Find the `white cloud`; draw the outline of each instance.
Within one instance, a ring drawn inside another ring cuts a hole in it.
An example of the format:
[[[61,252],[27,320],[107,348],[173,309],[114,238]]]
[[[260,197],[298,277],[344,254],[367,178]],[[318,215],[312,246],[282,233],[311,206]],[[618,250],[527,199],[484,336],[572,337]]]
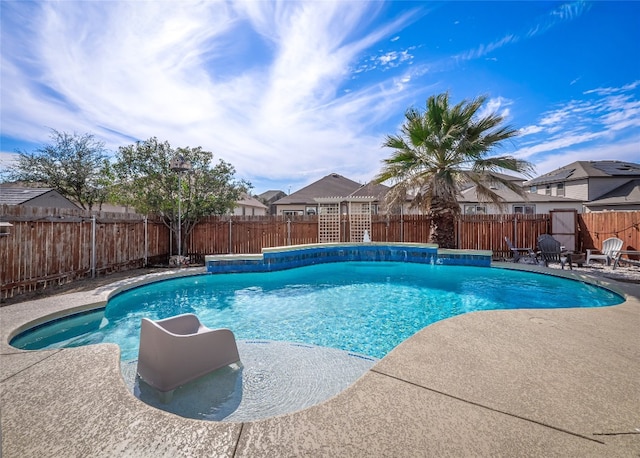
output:
[[[402,113],[410,104],[423,104],[424,94],[449,88],[451,74],[442,74],[439,82],[432,76],[458,65],[453,59],[434,53],[435,62],[422,57],[438,43],[421,43],[419,47],[398,48],[402,28],[428,12],[422,7],[381,24],[372,22],[387,4],[383,2],[316,1],[206,1],[178,2],[84,2],[4,2],[2,6],[2,50],[1,59],[2,135],[38,144],[48,142],[50,128],[68,132],[93,133],[111,149],[154,136],[178,146],[201,146],[233,164],[241,177],[267,181],[286,180],[295,186],[334,171],[365,182],[378,172],[381,158],[389,154],[380,147],[385,132],[380,133],[382,123],[401,122]],[[636,133],[640,122],[639,80],[619,87],[601,87],[584,92],[585,98],[553,106],[520,130],[516,153],[536,161],[544,161],[550,153],[566,158],[574,151],[617,142]],[[498,32],[497,39],[457,54],[459,59],[495,59],[490,53],[581,15],[589,7],[580,2],[554,7],[557,11],[539,21],[532,34]],[[502,96],[488,100],[482,113],[495,112],[511,118],[517,103]]]
[[[512,154],[523,159],[528,159],[538,154],[552,152],[582,144],[603,137],[606,133],[601,132],[599,133],[588,133],[580,135],[564,135],[547,141],[543,141],[531,146],[518,149]]]
[[[484,117],[495,113],[498,114],[504,118],[508,118],[510,114],[510,110],[509,107],[513,102],[503,97],[496,97],[494,98],[490,98],[486,101],[484,105],[479,111],[477,115],[479,117]]]
[[[563,109],[561,110],[557,110],[546,114],[539,122],[540,125],[545,126],[553,126],[565,121],[569,114],[568,110]]]
[[[475,59],[486,56],[488,54],[506,45],[517,42],[519,38],[513,34],[509,34],[498,40],[487,44],[480,44],[477,48],[462,53],[455,56],[454,57],[455,60],[470,60]]]
[[[519,150],[519,154],[527,156],[554,151],[558,149],[579,145],[601,138],[607,138],[612,139],[617,133],[640,127],[640,102],[633,94],[627,93],[635,88],[634,83],[617,88],[608,88],[604,90],[586,91],[591,97],[580,100],[571,100],[553,110],[548,111],[542,114],[536,124],[525,128],[521,130],[522,136],[536,136],[527,143],[537,143],[533,146],[525,146]]]
[[[407,49],[403,51],[391,51],[384,54],[376,57],[375,59],[381,66],[391,68],[397,67],[401,64],[407,61],[412,61],[413,57]]]
[[[513,154],[520,158],[529,160],[537,164],[538,169],[542,168],[548,171],[577,160],[597,160],[610,159],[640,162],[640,102],[632,91],[639,85],[632,83],[617,88],[613,87],[588,91],[584,94],[590,96],[582,100],[571,100],[556,108],[541,114],[540,118],[536,123],[521,130],[520,144]]]
[[[575,19],[585,13],[591,8],[590,4],[581,0],[559,4],[557,8],[538,20],[529,30],[525,35],[529,38],[542,34],[546,32],[553,27],[563,22]]]
[[[604,95],[617,94],[623,92],[627,92],[633,90],[639,86],[640,86],[640,80],[628,84],[621,87],[614,87],[598,88],[590,90],[585,91],[584,94],[591,94]]]
[[[576,1],[574,2],[561,4],[554,10],[544,17],[540,19],[524,33],[519,34],[513,33],[506,34],[501,38],[486,44],[481,44],[474,49],[468,50],[453,56],[453,59],[457,61],[463,61],[481,58],[505,46],[517,43],[524,37],[529,38],[545,33],[552,28],[562,22],[572,20],[578,17],[587,11],[591,7],[583,1]],[[490,60],[498,60],[494,58]]]
[[[532,126],[527,126],[523,128],[519,129],[519,136],[521,137],[538,133],[542,131],[543,131],[543,127],[536,125],[530,125]]]
[[[83,2],[81,9],[76,2],[42,2],[22,31],[3,31],[2,76],[3,113],[3,135],[19,137],[37,143],[46,143],[50,127],[62,131],[95,133],[110,149],[154,136],[178,146],[201,146],[233,164],[241,176],[286,178],[296,182],[310,175],[337,170],[349,176],[377,173],[381,156],[380,137],[370,137],[366,129],[406,107],[408,78],[396,76],[345,92],[340,90],[351,67],[363,51],[398,30],[412,18],[411,12],[354,38],[353,30],[365,28],[381,7],[379,3],[343,2],[233,2],[178,2]],[[262,49],[254,64],[235,71],[232,65],[239,35],[258,42]],[[395,66],[412,58],[407,50],[387,54],[382,63]],[[38,62],[36,74],[27,62]]]
[[[536,174],[541,175],[576,161],[611,160],[628,161],[640,163],[640,152],[637,147],[640,143],[640,137],[636,137],[626,142],[619,143],[614,147],[606,143],[580,148],[572,149],[568,151],[558,152],[553,155],[547,156],[535,161]]]

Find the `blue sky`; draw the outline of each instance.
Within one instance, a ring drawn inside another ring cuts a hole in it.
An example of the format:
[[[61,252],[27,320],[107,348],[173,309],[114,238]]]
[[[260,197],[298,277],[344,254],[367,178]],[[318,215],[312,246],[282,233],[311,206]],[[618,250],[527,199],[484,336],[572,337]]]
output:
[[[154,136],[175,146],[200,146],[236,166],[237,176],[253,182],[255,194],[271,189],[295,190],[334,171],[362,183],[372,180],[391,151],[380,147],[386,134],[397,134],[407,107],[423,107],[428,96],[448,91],[452,102],[487,95],[486,110],[501,113],[521,134],[494,153],[509,154],[533,162],[537,176],[577,160],[626,160],[640,163],[640,2],[417,2],[313,1],[185,2],[92,1],[28,2],[0,1],[1,40],[1,88],[0,167],[10,163],[17,149],[30,151],[48,142],[51,130],[93,134],[111,150]]]

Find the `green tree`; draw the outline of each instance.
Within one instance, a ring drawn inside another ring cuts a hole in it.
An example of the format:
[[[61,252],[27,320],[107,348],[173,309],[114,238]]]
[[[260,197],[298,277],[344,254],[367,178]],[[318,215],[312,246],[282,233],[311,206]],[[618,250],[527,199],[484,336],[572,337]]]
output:
[[[491,188],[498,183],[525,197],[523,188],[490,172],[511,171],[530,176],[534,167],[528,162],[509,156],[486,157],[488,153],[504,141],[517,135],[517,131],[509,126],[503,126],[503,117],[495,113],[484,116],[477,114],[487,99],[483,95],[469,102],[463,101],[454,106],[450,106],[448,92],[427,98],[425,111],[412,108],[407,110],[400,134],[387,136],[382,146],[394,149],[392,156],[383,161],[384,165],[375,179],[378,183],[389,182],[393,185],[386,202],[391,205],[402,203],[408,194],[413,194],[412,206],[420,208],[431,218],[430,241],[444,248],[456,248],[455,222],[460,213],[460,207],[457,200],[462,182],[473,183],[481,200],[502,206],[501,197]]]
[[[91,209],[96,205],[101,205],[106,200],[109,183],[107,170],[108,164],[104,143],[99,141],[91,134],[71,134],[52,130],[50,137],[53,142],[31,152],[18,151],[17,163],[8,168],[7,179],[14,181],[22,181],[30,184],[54,188],[64,196],[74,201],[84,209]]]
[[[132,206],[137,212],[145,214],[154,213],[160,215],[165,223],[176,236],[181,232],[183,247],[184,242],[200,219],[209,215],[222,215],[232,210],[243,192],[247,192],[251,186],[247,181],[234,179],[235,170],[232,165],[222,160],[212,166],[213,154],[198,147],[172,148],[168,142],[161,142],[154,137],[148,140],[119,148],[112,168],[117,183],[113,189],[113,199],[119,203]],[[177,157],[190,164],[190,171],[176,172],[171,169],[171,161]],[[180,198],[180,211],[182,230],[178,232],[178,198]]]

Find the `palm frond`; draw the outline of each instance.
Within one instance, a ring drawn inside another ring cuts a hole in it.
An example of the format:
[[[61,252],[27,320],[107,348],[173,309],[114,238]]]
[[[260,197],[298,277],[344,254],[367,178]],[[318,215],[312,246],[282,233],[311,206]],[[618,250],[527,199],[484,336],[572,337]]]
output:
[[[388,135],[382,145],[393,150],[389,158],[385,159],[381,170],[375,179],[378,183],[389,181],[394,184],[394,191],[389,193],[389,199],[397,199],[410,193],[414,194],[413,205],[428,209],[436,200],[438,206],[449,212],[459,208],[457,201],[461,181],[472,181],[476,186],[480,197],[499,203],[500,197],[487,181],[487,172],[512,171],[528,176],[533,174],[533,166],[529,163],[510,156],[491,157],[487,155],[506,140],[517,135],[518,131],[510,126],[505,126],[503,117],[495,113],[477,116],[488,98],[483,95],[469,101],[465,100],[451,106],[448,92],[428,97],[424,111],[410,107],[405,113],[405,120],[398,135]],[[521,188],[516,184],[501,177],[494,177],[498,183],[520,194]]]

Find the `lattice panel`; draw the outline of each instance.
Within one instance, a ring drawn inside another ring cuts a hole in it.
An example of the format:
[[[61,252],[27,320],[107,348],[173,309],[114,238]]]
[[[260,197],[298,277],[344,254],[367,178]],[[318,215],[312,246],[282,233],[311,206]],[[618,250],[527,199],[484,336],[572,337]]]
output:
[[[365,231],[368,231],[370,237],[371,232],[371,207],[370,202],[349,202],[350,237],[350,242],[363,242]]]
[[[333,243],[340,242],[340,203],[319,203],[318,228],[319,226],[319,243]]]

